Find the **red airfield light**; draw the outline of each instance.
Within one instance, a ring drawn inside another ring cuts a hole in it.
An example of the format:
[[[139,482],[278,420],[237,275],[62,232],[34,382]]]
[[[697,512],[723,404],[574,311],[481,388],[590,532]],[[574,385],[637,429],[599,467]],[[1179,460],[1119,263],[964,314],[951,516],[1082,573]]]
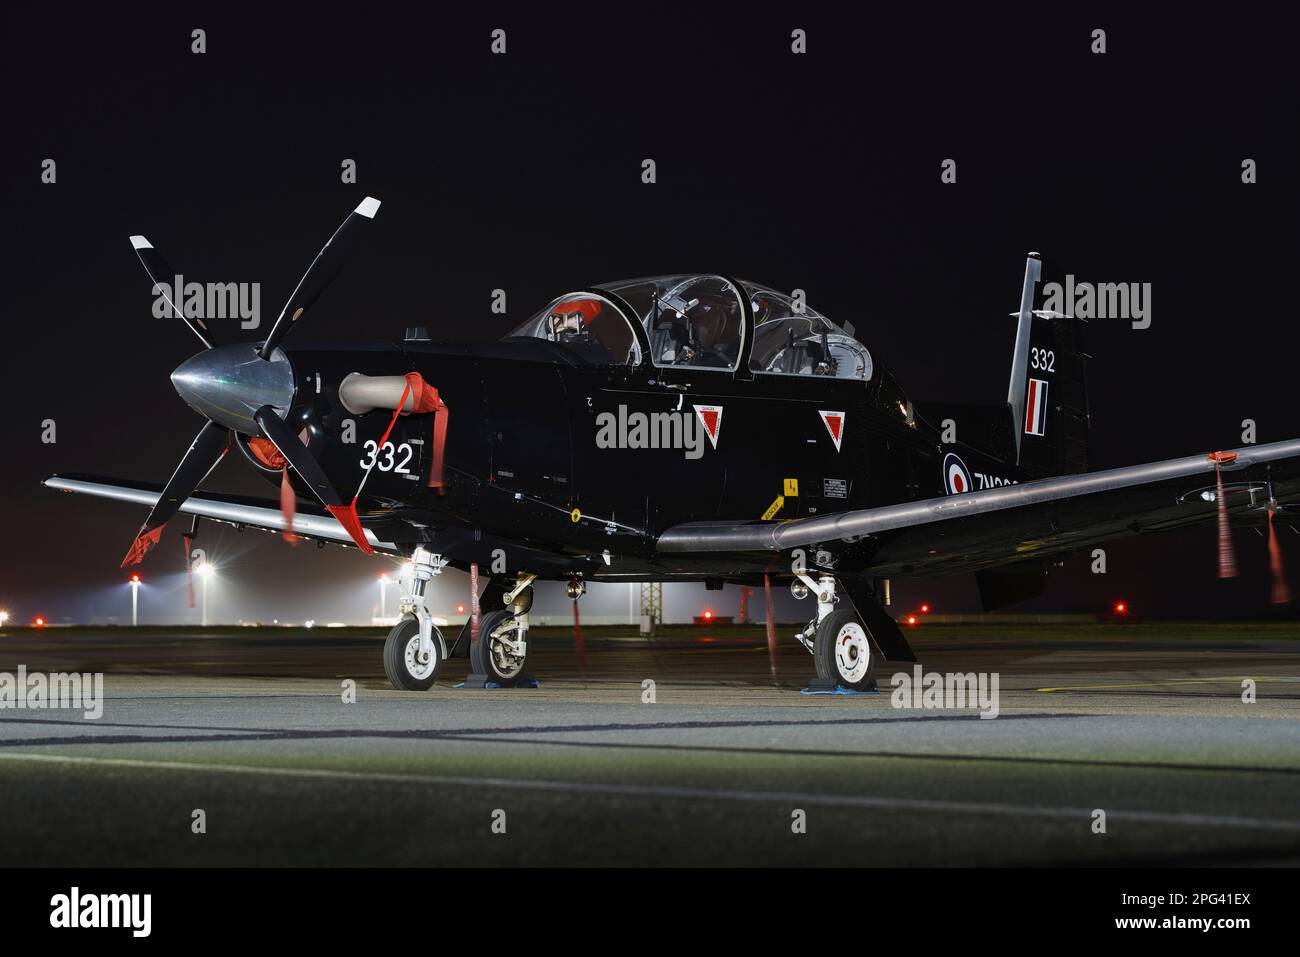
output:
[[[711,610],[706,609],[703,614],[703,616],[706,620],[710,620],[713,618],[713,614]]]
[[[1129,607],[1126,601],[1121,600],[1115,602],[1112,607],[1113,613],[1117,616],[1126,616],[1129,612]]]
[[[917,616],[913,614],[908,614],[905,619],[905,623],[909,626],[916,626],[918,622]]]
[[[457,604],[457,614],[463,614],[465,610],[464,604]]]
[[[140,584],[142,580],[140,575],[137,573],[133,573],[130,578],[130,584]]]
[[[43,616],[39,616],[34,619],[34,623],[35,627],[39,628],[43,628],[47,622]]]
[[[919,609],[922,614],[928,614],[931,609],[929,603],[923,603]]]

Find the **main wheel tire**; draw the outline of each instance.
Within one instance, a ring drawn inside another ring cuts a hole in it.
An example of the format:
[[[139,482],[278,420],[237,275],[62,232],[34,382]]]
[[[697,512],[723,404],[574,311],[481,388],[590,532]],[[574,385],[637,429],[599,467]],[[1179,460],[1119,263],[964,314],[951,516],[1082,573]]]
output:
[[[491,638],[492,632],[515,615],[510,609],[501,609],[481,616],[479,626],[479,640],[470,642],[471,669],[474,673],[485,675],[488,680],[504,687],[512,687],[518,684],[524,676],[527,656],[517,657],[510,654],[504,644]]]
[[[833,681],[839,686],[854,690],[867,690],[871,685],[874,673],[875,656],[870,635],[866,628],[854,613],[846,609],[839,609],[826,616],[816,628],[814,655],[817,674],[820,679]]]
[[[385,642],[383,659],[386,677],[397,690],[426,691],[434,684],[442,664],[442,654],[440,638],[435,625],[432,640],[432,655],[429,662],[423,664],[418,660],[419,640],[419,624],[414,616],[406,616],[391,630]]]

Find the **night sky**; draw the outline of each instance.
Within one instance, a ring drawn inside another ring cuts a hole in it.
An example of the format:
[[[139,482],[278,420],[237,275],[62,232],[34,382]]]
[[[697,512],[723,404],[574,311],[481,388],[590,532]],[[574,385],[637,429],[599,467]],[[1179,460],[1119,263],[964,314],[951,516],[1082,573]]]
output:
[[[245,9],[7,4],[4,10],[4,255],[1,443],[5,455],[0,605],[21,621],[43,613],[55,621],[128,613],[120,561],[145,510],[46,490],[38,482],[53,472],[88,472],[164,482],[202,422],[175,394],[167,377],[199,344],[178,320],[153,318],[151,289],[126,237],[143,232],[189,279],[262,283],[263,334],[321,243],[365,194],[384,201],[375,229],[294,338],[399,338],[405,325],[426,325],[436,338],[499,337],[557,294],[609,279],[683,271],[719,272],[808,293],[810,305],[855,330],[915,399],[998,402],[1004,399],[1026,251],[1085,281],[1152,283],[1152,328],[1104,319],[1088,326],[1094,469],[1240,445],[1241,420],[1256,419],[1261,443],[1300,435],[1296,412],[1297,115],[1291,33],[1251,6],[1154,7],[1146,20],[1118,10],[1047,14],[1023,5],[946,15],[927,6],[914,22],[792,5],[783,14],[710,15],[695,7],[545,7],[548,15],[436,5],[258,6]],[[1213,528],[1112,545],[1104,580],[1073,559],[1029,610],[1093,610],[1122,595],[1145,615],[1177,617],[1269,615],[1266,543],[1252,531],[1236,532],[1243,579],[1216,582]],[[207,525],[203,534],[248,619],[366,617],[382,562]],[[145,617],[184,618],[180,518],[141,569],[156,591]],[[895,585],[901,606],[927,597],[941,610],[974,610],[972,580]],[[273,497],[275,492],[232,455],[206,487]],[[1283,535],[1293,583],[1300,568],[1300,536]],[[489,312],[492,289],[507,290],[508,316]],[[507,55],[490,54],[491,30],[507,30]],[[791,54],[791,29],[807,30],[808,54]],[[1092,29],[1107,30],[1107,54],[1090,53]],[[1244,158],[1257,160],[1258,184],[1240,182]],[[957,184],[940,183],[940,163],[957,160]],[[640,182],[645,157],[656,160],[658,183]],[[357,161],[357,184],[341,183],[343,160]],[[193,29],[206,30],[207,53],[191,53]],[[41,183],[43,159],[57,161],[57,182]],[[57,442],[41,443],[44,419],[56,421]]]

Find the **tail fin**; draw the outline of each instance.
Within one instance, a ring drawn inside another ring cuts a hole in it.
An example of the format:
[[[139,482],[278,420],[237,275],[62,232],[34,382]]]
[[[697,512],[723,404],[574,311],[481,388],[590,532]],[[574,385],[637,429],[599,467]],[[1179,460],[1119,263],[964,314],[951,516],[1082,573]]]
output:
[[[1042,266],[1038,253],[1028,255],[1019,313],[1016,338],[1007,401],[1015,443],[1016,463],[1029,471],[1046,476],[1082,472],[1088,469],[1090,424],[1086,382],[1086,354],[1082,352],[1080,320],[1059,313],[1033,309]]]

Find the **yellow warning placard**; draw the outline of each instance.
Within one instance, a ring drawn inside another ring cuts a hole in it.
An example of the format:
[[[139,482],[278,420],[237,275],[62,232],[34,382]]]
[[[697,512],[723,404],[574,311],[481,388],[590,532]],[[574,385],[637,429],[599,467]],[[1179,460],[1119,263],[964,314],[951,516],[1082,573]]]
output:
[[[797,478],[786,478],[784,481],[784,496],[798,497],[798,482]]]
[[[762,517],[763,520],[770,520],[780,511],[784,504],[784,496],[777,496],[772,503],[764,513]]]

